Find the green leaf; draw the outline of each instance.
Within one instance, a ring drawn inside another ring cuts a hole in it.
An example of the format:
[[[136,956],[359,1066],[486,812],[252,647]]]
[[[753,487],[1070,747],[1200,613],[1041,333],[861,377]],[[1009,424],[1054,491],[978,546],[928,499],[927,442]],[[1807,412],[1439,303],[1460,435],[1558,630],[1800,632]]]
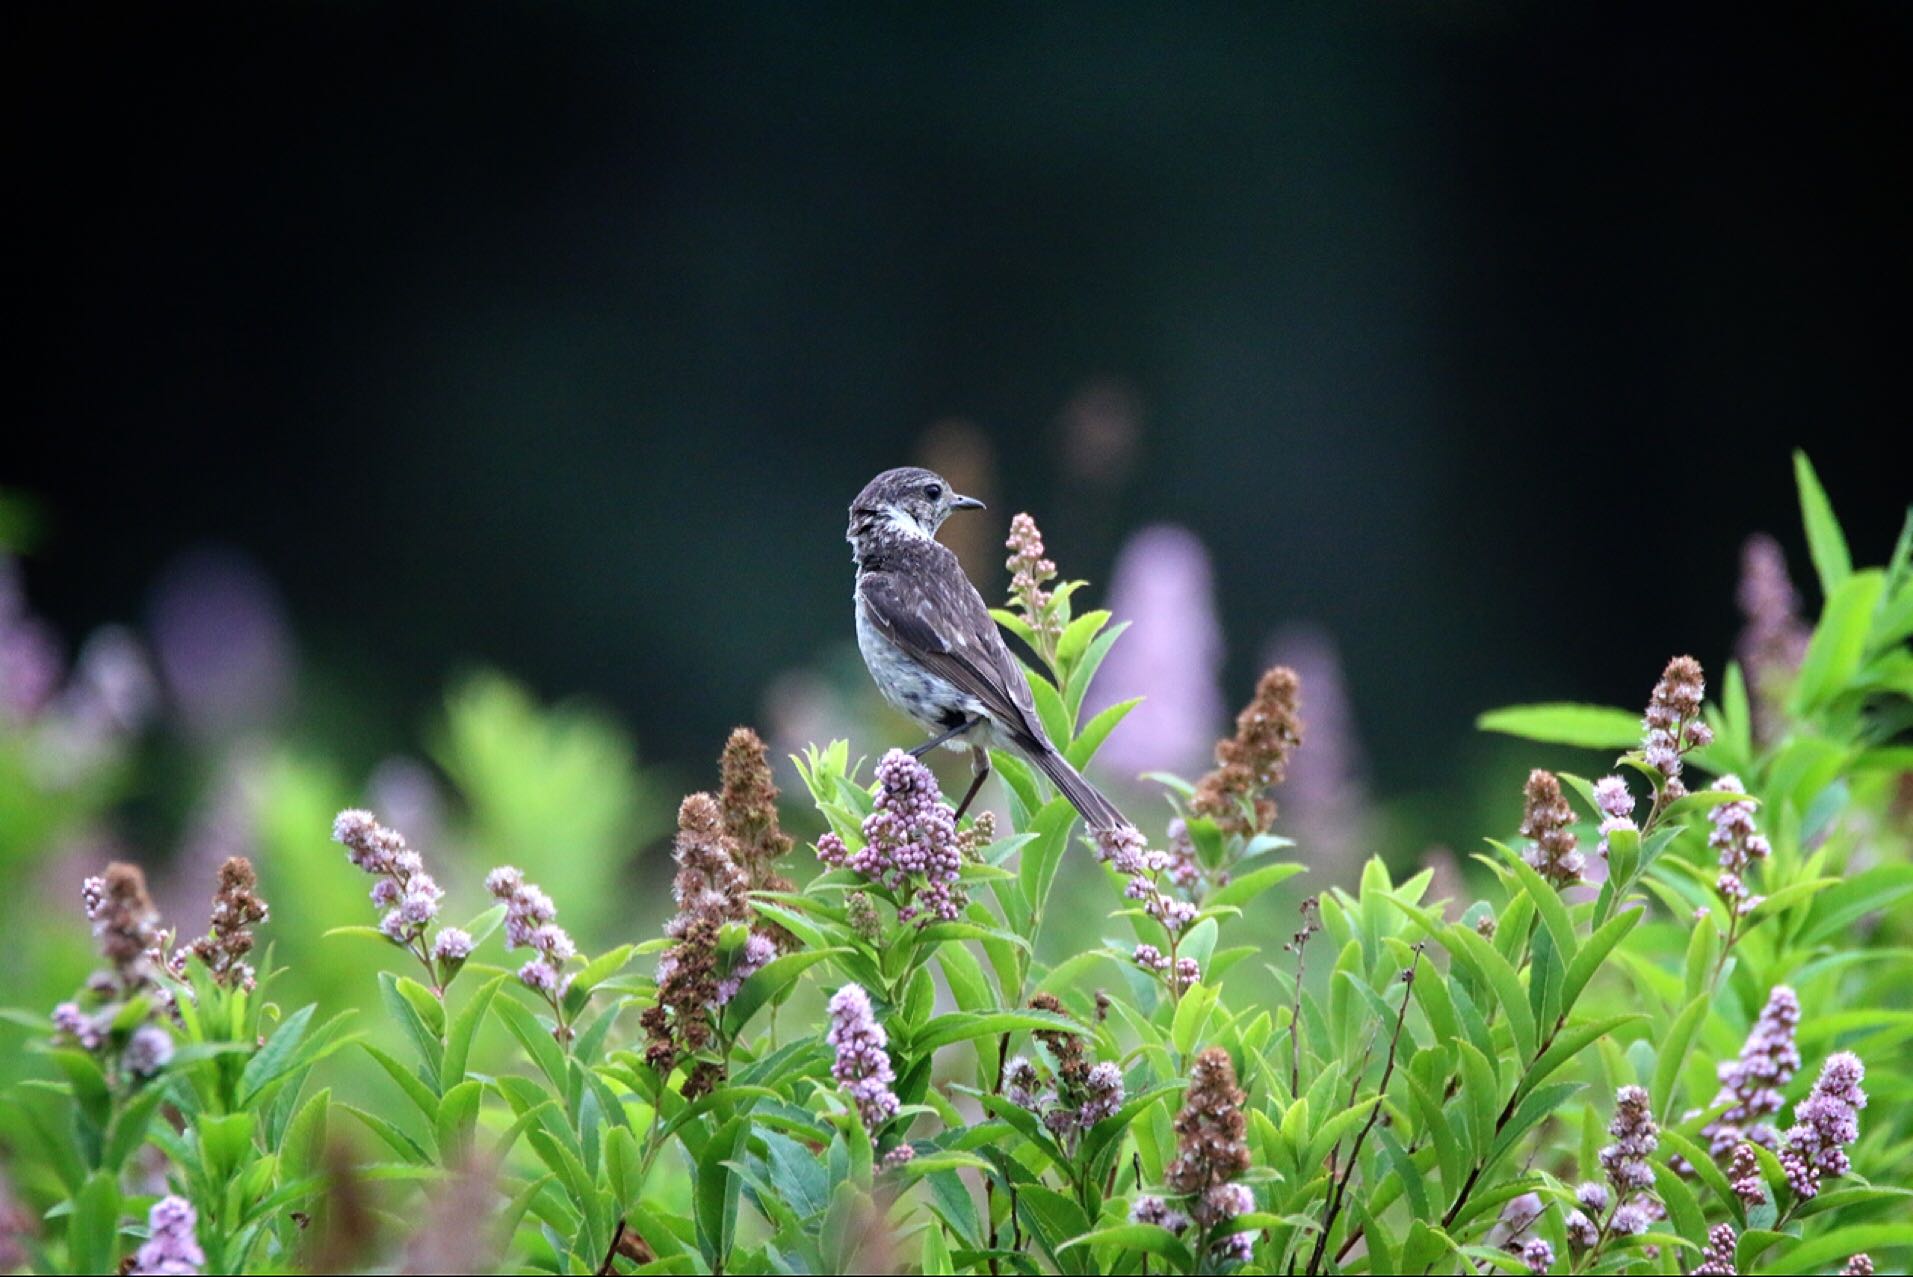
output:
[[[439,1103],[433,1119],[440,1157],[449,1165],[463,1164],[472,1145],[484,1087],[477,1079],[467,1079],[449,1088]]]
[[[1134,697],[1111,705],[1099,712],[1083,725],[1064,751],[1066,758],[1080,771],[1085,770],[1110,734],[1135,707],[1142,703],[1143,697]]]
[[[1762,1267],[1762,1273],[1798,1273],[1819,1269],[1860,1252],[1913,1246],[1913,1224],[1857,1224],[1844,1227],[1806,1241],[1779,1254],[1776,1262]]]
[[[371,1043],[361,1042],[360,1047],[376,1061],[408,1097],[425,1122],[429,1124],[434,1121],[439,1107],[439,1096],[405,1064]]]
[[[1070,831],[1076,819],[1076,813],[1067,800],[1061,797],[1052,800],[1034,815],[1023,828],[1039,836],[1023,849],[1018,870],[1024,897],[1040,917],[1043,911],[1060,862],[1067,849]]]
[[[1678,1233],[1690,1239],[1706,1237],[1707,1228],[1701,1208],[1689,1186],[1666,1165],[1656,1162],[1651,1166],[1660,1196]]]
[[[1244,906],[1267,890],[1305,871],[1306,865],[1284,863],[1268,865],[1239,875],[1217,890],[1204,901],[1205,907],[1226,906]]]
[[[1071,672],[1068,689],[1065,694],[1066,707],[1072,718],[1079,714],[1082,703],[1098,669],[1115,643],[1128,628],[1131,622],[1125,621],[1105,627],[1089,645],[1082,658]]]
[[[443,1060],[442,1080],[448,1091],[464,1080],[472,1043],[495,997],[510,976],[500,975],[477,988],[452,1018],[448,1032]]]
[[[1052,741],[1070,741],[1074,733],[1073,719],[1059,690],[1040,673],[1030,672],[1028,679],[1038,717]]]
[[[1464,1096],[1474,1158],[1478,1159],[1490,1148],[1495,1133],[1496,1119],[1501,1107],[1498,1082],[1493,1064],[1470,1042],[1463,1040],[1457,1044],[1460,1049]]]
[[[317,1092],[307,1099],[289,1123],[278,1150],[280,1178],[282,1182],[313,1172],[319,1167],[325,1146],[327,1119],[332,1091],[328,1088]]]
[[[388,1011],[404,1030],[424,1065],[430,1086],[435,1093],[440,1089],[439,1081],[443,1047],[438,1038],[421,1017],[414,1004],[402,993],[400,980],[388,972],[380,972],[378,978],[381,998]]]
[[[115,1272],[118,1264],[119,1222],[121,1207],[120,1193],[114,1174],[103,1170],[94,1172],[87,1180],[75,1199],[72,1213],[68,1221],[68,1252],[71,1271],[79,1274]]]
[[[757,1010],[793,985],[804,971],[819,962],[853,950],[841,947],[806,950],[780,956],[773,959],[746,979],[723,1011],[724,1031],[734,1039],[741,1033]]]
[[[1653,1102],[1653,1110],[1665,1124],[1673,1110],[1673,1100],[1681,1069],[1688,1061],[1688,1054],[1693,1038],[1709,1009],[1710,995],[1704,994],[1697,997],[1685,1007],[1666,1034],[1660,1037],[1656,1049],[1656,1062],[1650,1091]]]
[[[166,1087],[151,1085],[144,1089],[118,1111],[109,1124],[101,1157],[101,1169],[117,1173],[144,1142],[153,1115],[166,1097]]]
[[[1802,717],[1826,705],[1843,691],[1861,666],[1874,611],[1883,587],[1883,575],[1874,569],[1847,576],[1829,595],[1789,697],[1789,711]]]
[[[1638,745],[1641,737],[1641,720],[1638,712],[1602,706],[1565,702],[1556,702],[1507,707],[1483,713],[1477,720],[1477,729],[1548,743],[1596,749],[1628,749]]]
[[[1511,868],[1532,900],[1554,944],[1557,957],[1562,964],[1570,966],[1579,946],[1569,912],[1558,891],[1550,886],[1520,855],[1499,844],[1495,844],[1507,857]],[[1570,1005],[1564,1002],[1563,1011]]]
[[[1827,496],[1805,451],[1796,451],[1793,458],[1800,508],[1812,560],[1821,585],[1823,597],[1828,599],[1847,580],[1852,569],[1847,543]]]
[[[552,1088],[563,1096],[567,1090],[567,1071],[564,1055],[548,1031],[530,1011],[514,998],[507,997],[496,1001],[495,1008],[499,1017],[547,1079]]]
[[[955,1012],[939,1016],[931,1020],[909,1040],[909,1050],[914,1055],[923,1055],[955,1042],[1019,1031],[1037,1029],[1082,1034],[1084,1028],[1068,1018],[1042,1011],[1004,1011],[985,1014]]]
[[[1614,947],[1640,921],[1643,911],[1630,908],[1613,917],[1596,929],[1568,964],[1563,990],[1563,1009],[1571,1008]]]
[[[1523,1064],[1535,1054],[1536,1028],[1532,1012],[1516,971],[1505,958],[1469,927],[1455,924],[1447,928],[1448,945],[1451,953],[1474,968],[1479,976],[1491,987],[1508,1020]]]
[[[310,1022],[316,1012],[316,1004],[308,1004],[288,1016],[251,1058],[241,1074],[238,1095],[239,1103],[245,1104],[294,1065],[298,1050]]]
[[[1639,1013],[1629,1013],[1567,1026],[1559,1032],[1546,1050],[1530,1065],[1516,1091],[1516,1099],[1524,1097],[1565,1064],[1577,1056],[1591,1044],[1606,1038],[1623,1026],[1648,1017]]]
[[[1058,1253],[1084,1246],[1113,1245],[1161,1257],[1169,1261],[1178,1271],[1192,1269],[1194,1260],[1188,1248],[1174,1233],[1158,1225],[1132,1223],[1109,1226],[1075,1236],[1057,1247]]]
[[[254,1115],[248,1111],[221,1115],[200,1113],[193,1122],[208,1176],[219,1181],[229,1179],[237,1168],[248,1158],[254,1129]]]

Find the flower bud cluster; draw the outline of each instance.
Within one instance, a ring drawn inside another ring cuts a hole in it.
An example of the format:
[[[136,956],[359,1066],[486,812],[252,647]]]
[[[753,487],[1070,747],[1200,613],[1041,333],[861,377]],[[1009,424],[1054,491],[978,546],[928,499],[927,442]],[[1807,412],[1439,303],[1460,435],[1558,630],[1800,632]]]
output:
[[[436,919],[445,892],[424,869],[421,855],[409,847],[400,832],[380,824],[371,812],[349,808],[335,818],[332,839],[345,847],[351,863],[377,878],[370,892],[373,903],[385,911],[378,928],[388,939],[423,956],[428,952],[423,939],[430,924]]]
[[[1712,827],[1708,844],[1716,851],[1721,872],[1715,886],[1735,916],[1743,916],[1759,905],[1764,897],[1750,894],[1742,878],[1751,863],[1765,859],[1772,853],[1768,840],[1757,832],[1754,823],[1754,806],[1751,802],[1732,800],[1715,805],[1708,814]],[[1740,793],[1746,792],[1738,776],[1724,775],[1714,782],[1714,789]]]
[[[1046,549],[1039,529],[1028,513],[1018,513],[1012,519],[1006,547],[1011,552],[1005,564],[1011,574],[1010,593],[1012,604],[1039,638],[1039,647],[1052,647],[1061,634],[1061,618],[1056,616],[1051,592],[1044,587],[1057,576],[1057,565],[1046,557]]]
[[[1789,1130],[1778,1160],[1796,1196],[1806,1200],[1817,1195],[1823,1178],[1844,1175],[1852,1166],[1845,1148],[1859,1139],[1858,1112],[1867,1106],[1867,1095],[1860,1085],[1865,1069],[1857,1054],[1842,1051],[1828,1057],[1808,1097],[1794,1107],[1795,1125]]]
[[[916,920],[918,927],[958,918],[968,898],[959,884],[963,858],[952,809],[942,801],[936,779],[927,766],[904,751],[892,749],[875,769],[879,786],[873,812],[862,822],[863,847],[853,853],[835,833],[826,833],[817,843],[819,859],[834,867],[846,867],[884,886],[899,902],[896,913],[900,921]]]
[[[577,954],[577,947],[566,931],[555,923],[556,906],[549,896],[513,866],[500,866],[489,872],[484,883],[489,894],[506,904],[504,931],[507,949],[530,948],[534,955],[521,966],[518,975],[522,983],[554,1005],[561,1003],[575,976],[564,968]]]
[[[1701,1129],[1712,1155],[1718,1160],[1746,1140],[1774,1150],[1780,1142],[1777,1130],[1765,1119],[1779,1112],[1783,1103],[1781,1091],[1792,1079],[1802,1063],[1795,1037],[1801,1011],[1795,992],[1788,986],[1775,986],[1735,1061],[1721,1063],[1717,1070],[1720,1087],[1712,1105],[1728,1107]]]
[[[1707,1244],[1702,1254],[1702,1262],[1690,1271],[1695,1277],[1737,1277],[1738,1271],[1736,1264],[1737,1233],[1730,1224],[1722,1223],[1715,1226],[1709,1231]]]
[[[900,1103],[891,1088],[896,1078],[887,1050],[887,1033],[876,1020],[869,997],[861,986],[854,983],[843,986],[828,1002],[831,1025],[825,1040],[836,1050],[831,1072],[857,1109],[874,1142],[879,1128],[899,1111]]]
[[[1600,838],[1596,853],[1605,860],[1609,853],[1609,839],[1612,834],[1625,830],[1639,831],[1634,816],[1636,802],[1622,777],[1610,775],[1596,782],[1594,786],[1594,799],[1602,817],[1599,828]]]

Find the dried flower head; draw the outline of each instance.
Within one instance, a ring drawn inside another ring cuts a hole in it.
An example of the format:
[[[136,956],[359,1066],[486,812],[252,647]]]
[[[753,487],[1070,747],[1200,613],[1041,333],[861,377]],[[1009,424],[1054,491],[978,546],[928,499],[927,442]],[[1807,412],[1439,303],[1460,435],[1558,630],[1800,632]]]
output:
[[[1289,759],[1301,742],[1303,725],[1299,715],[1300,681],[1292,669],[1277,665],[1263,673],[1251,702],[1237,716],[1235,735],[1218,743],[1215,750],[1216,768],[1202,778],[1190,803],[1192,813],[1213,819],[1224,831],[1247,837],[1269,830],[1276,817],[1276,804],[1265,792],[1283,779]]]
[[[1167,1182],[1180,1194],[1193,1197],[1235,1179],[1250,1166],[1250,1151],[1245,1139],[1244,1092],[1238,1087],[1232,1059],[1226,1049],[1211,1046],[1196,1055],[1182,1108],[1173,1122],[1178,1138],[1178,1152],[1166,1171]],[[1200,1202],[1192,1210],[1199,1223],[1206,1223]]]
[[[255,981],[253,968],[244,960],[256,944],[251,927],[269,920],[269,907],[257,891],[257,877],[249,859],[237,856],[228,858],[219,868],[208,932],[191,943],[189,950],[204,962],[215,980],[230,987],[253,988]]]
[[[960,831],[957,837],[957,843],[960,854],[966,862],[980,862],[984,849],[996,840],[996,819],[993,812],[986,810],[976,814],[967,826]]]
[[[82,888],[82,898],[102,955],[111,965],[119,996],[129,996],[150,984],[153,971],[153,960],[163,941],[159,916],[148,893],[143,872],[135,865],[116,861],[108,866],[103,875],[87,879]]]
[[[1711,737],[1698,715],[1705,693],[1705,677],[1699,662],[1690,656],[1672,657],[1654,688],[1643,721],[1643,754],[1647,764],[1661,774],[1661,790],[1676,798],[1686,791],[1681,781],[1684,755]]]
[[[745,925],[753,916],[748,897],[750,879],[738,862],[738,842],[725,829],[725,809],[707,793],[692,793],[681,802],[673,854],[678,867],[672,888],[679,912],[665,924],[665,933],[674,942],[659,961],[656,1002],[640,1016],[647,1035],[646,1060],[660,1072],[669,1072],[681,1057],[702,1051],[715,1037],[715,1014],[736,992],[743,980],[774,956],[775,942],[767,935],[753,932],[732,958],[732,970],[723,970],[721,944],[726,924]],[[687,1078],[685,1094],[690,1097],[709,1089],[724,1076],[721,1064],[703,1060]],[[734,759],[733,770],[741,773],[749,769]],[[743,747],[735,758],[751,752]]]
[[[788,890],[791,883],[774,872],[771,864],[789,853],[794,842],[780,827],[777,808],[778,791],[773,778],[767,747],[754,730],[743,725],[732,730],[719,759],[721,785],[718,799],[725,831],[737,849],[737,861],[750,877],[754,890]]]
[[[1571,829],[1575,819],[1556,775],[1541,769],[1533,769],[1524,788],[1525,803],[1520,833],[1532,841],[1524,856],[1526,862],[1556,887],[1570,886],[1581,880],[1584,858],[1577,849],[1577,840]]]

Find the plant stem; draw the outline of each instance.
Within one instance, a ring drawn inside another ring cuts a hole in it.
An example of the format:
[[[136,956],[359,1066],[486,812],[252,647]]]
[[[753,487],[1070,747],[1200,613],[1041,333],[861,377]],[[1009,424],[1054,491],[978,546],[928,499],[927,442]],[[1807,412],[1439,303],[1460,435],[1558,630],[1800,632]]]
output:
[[[1412,996],[1412,986],[1426,942],[1414,946],[1411,966],[1403,973],[1404,994],[1393,1031],[1383,1074],[1377,1089],[1376,1101],[1351,1147],[1349,1159],[1331,1193],[1330,1204],[1306,1270],[1311,1275],[1317,1273],[1335,1223],[1345,1202],[1348,1184],[1359,1162],[1359,1152],[1367,1136],[1379,1119],[1384,1098],[1397,1060],[1399,1043],[1404,1028],[1407,1008]]]

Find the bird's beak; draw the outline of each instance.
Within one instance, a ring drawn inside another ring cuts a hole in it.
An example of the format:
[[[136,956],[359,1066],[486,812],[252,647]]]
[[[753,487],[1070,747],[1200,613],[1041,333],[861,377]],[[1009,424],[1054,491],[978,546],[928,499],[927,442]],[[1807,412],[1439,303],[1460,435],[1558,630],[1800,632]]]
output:
[[[969,496],[956,495],[951,498],[951,509],[956,510],[964,510],[968,509],[983,510],[987,508],[983,501]]]

